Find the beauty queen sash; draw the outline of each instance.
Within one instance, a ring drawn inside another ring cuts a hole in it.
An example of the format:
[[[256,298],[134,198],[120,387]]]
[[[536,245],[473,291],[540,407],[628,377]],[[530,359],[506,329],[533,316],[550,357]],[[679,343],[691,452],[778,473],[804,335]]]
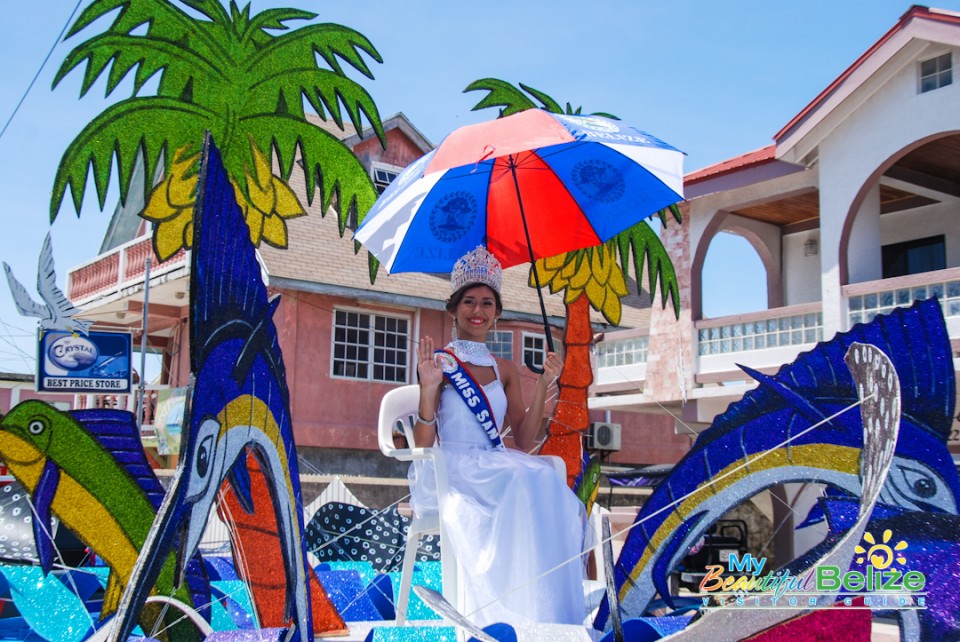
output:
[[[445,350],[437,350],[436,355],[444,375],[472,412],[493,446],[502,449],[503,445],[489,402],[481,386],[479,386],[458,358]]]

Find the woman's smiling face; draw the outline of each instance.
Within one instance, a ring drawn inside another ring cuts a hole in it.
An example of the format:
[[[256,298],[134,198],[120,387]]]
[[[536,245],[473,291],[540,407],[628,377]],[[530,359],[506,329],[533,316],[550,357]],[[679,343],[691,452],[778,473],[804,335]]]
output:
[[[487,285],[477,285],[466,289],[456,309],[455,315],[460,338],[483,342],[498,316],[498,307],[495,292]]]

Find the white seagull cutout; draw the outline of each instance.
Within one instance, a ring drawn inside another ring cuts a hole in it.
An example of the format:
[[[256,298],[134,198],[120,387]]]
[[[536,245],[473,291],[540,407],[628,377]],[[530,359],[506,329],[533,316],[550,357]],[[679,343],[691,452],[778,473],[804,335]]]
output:
[[[66,297],[56,284],[56,279],[50,234],[48,233],[43,244],[38,264],[37,289],[44,303],[37,303],[26,289],[15,277],[9,265],[3,261],[3,265],[9,286],[16,306],[21,315],[40,318],[41,328],[45,330],[58,330],[88,334],[92,320],[79,320],[72,317],[80,312]]]

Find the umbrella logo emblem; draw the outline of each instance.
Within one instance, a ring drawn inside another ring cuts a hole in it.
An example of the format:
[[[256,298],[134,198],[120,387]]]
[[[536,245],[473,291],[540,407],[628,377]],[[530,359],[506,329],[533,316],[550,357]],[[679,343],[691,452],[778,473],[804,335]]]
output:
[[[587,160],[574,165],[572,172],[572,181],[584,195],[596,201],[607,203],[613,203],[621,199],[625,192],[626,185],[622,173],[609,163],[599,160]]]
[[[596,117],[570,116],[567,118],[584,128],[593,131],[611,133],[615,133],[620,131],[620,127],[614,123],[604,119]]]
[[[443,197],[432,209],[429,220],[431,232],[437,240],[443,243],[453,243],[461,239],[471,227],[476,216],[477,206],[475,197],[466,191],[455,191]]]

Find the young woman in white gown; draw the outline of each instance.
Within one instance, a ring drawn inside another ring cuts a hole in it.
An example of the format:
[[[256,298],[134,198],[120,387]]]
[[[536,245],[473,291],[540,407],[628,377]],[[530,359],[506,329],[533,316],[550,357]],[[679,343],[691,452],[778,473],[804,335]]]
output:
[[[519,451],[495,445],[459,392],[446,381],[440,364],[447,356],[435,353],[433,338],[423,336],[418,347],[420,391],[419,414],[414,432],[417,447],[439,445],[446,458],[450,491],[440,513],[457,558],[460,602],[464,614],[482,627],[495,622],[517,624],[542,622],[581,624],[585,616],[582,560],[577,557],[582,551],[585,522],[583,505],[548,461],[525,454],[535,445],[541,428],[547,389],[562,371],[562,360],[554,352],[547,355],[529,408],[524,405],[519,368],[511,362],[492,357],[484,342],[502,310],[500,297],[501,271],[498,261],[481,247],[460,259],[451,277],[454,293],[446,304],[458,335],[444,349],[456,356],[485,394],[501,434],[508,425]],[[433,470],[417,465],[411,469],[414,510],[420,512],[438,509]]]

